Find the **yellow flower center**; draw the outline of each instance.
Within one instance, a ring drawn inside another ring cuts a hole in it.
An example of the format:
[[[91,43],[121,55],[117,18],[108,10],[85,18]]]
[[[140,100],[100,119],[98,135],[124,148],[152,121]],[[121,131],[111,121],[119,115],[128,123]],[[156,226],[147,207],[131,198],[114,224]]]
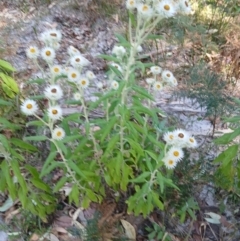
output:
[[[159,85],[158,83],[156,86],[157,89],[160,89],[161,87],[160,83]]]
[[[29,104],[26,105],[27,109],[32,109],[33,105],[29,103]]]
[[[31,53],[35,53],[37,51],[33,48],[31,48],[30,51]]]
[[[74,73],[72,73],[71,76],[72,78],[76,78],[77,75]]]
[[[62,136],[62,132],[60,131],[59,131],[55,134],[59,137]]]
[[[87,81],[86,80],[82,80],[81,83],[82,85],[86,85]]]
[[[57,67],[55,67],[54,70],[54,72],[57,72],[55,73],[59,72],[59,68]]]
[[[192,138],[189,139],[191,143],[194,143],[194,139]]]
[[[130,1],[130,5],[134,5],[134,1],[132,1],[134,0]]]
[[[45,52],[47,56],[50,56],[51,55],[51,51],[48,50]]]
[[[167,11],[171,10],[170,9],[170,6],[168,5],[164,5],[164,9]]]
[[[142,8],[143,11],[148,11],[148,6],[146,5],[145,4]]]
[[[169,139],[173,140],[174,136],[172,134],[171,136],[170,134]]]
[[[183,138],[184,138],[184,134],[183,133],[179,133],[178,136],[178,137]]]
[[[57,35],[58,34],[54,33],[49,34],[54,37],[57,37]]]
[[[180,153],[178,151],[174,151],[173,154],[174,156],[178,157]]]
[[[58,112],[57,110],[52,110],[52,114],[56,115]]]
[[[174,161],[173,160],[169,160],[168,163],[169,165],[173,165]]]
[[[165,75],[168,77],[168,79],[171,75],[169,73]]]
[[[58,89],[55,88],[51,89],[52,94],[53,93],[56,93],[58,91],[56,90]]]
[[[80,58],[76,58],[75,60],[76,62],[80,62],[81,61]]]

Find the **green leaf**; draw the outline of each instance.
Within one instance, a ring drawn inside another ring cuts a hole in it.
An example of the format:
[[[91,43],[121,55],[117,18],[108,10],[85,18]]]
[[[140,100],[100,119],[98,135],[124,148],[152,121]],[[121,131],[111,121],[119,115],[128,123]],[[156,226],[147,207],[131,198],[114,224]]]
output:
[[[15,80],[11,77],[7,75],[3,74],[5,73],[0,72],[0,77],[3,81],[13,92],[18,93],[19,93],[19,89],[17,84]]]
[[[5,201],[3,205],[1,205],[0,210],[0,212],[4,212],[11,208],[13,205],[14,207],[14,203],[11,197],[7,197],[9,198]]]
[[[39,173],[37,169],[34,167],[28,164],[26,165],[25,166],[26,170],[28,170],[31,175],[36,178],[40,177],[39,176]]]
[[[240,116],[235,116],[233,117],[232,117],[224,119],[224,122],[228,123],[226,122],[231,123],[238,123],[240,120]]]
[[[88,179],[83,173],[80,169],[72,160],[68,160],[68,163],[69,167],[81,177],[82,177],[86,180],[88,180]]]
[[[220,163],[224,166],[223,167],[229,164],[229,162],[230,162],[237,156],[238,150],[238,144],[234,145],[233,145],[229,147],[218,156],[213,162],[213,163],[217,163],[222,162]]]
[[[13,104],[11,102],[1,99],[0,100],[0,105],[8,106],[12,106]]]
[[[10,148],[9,141],[8,140],[4,135],[0,134],[0,145],[1,143],[3,147],[8,151]]]
[[[63,176],[57,183],[54,187],[53,190],[54,193],[58,192],[65,184],[67,182],[68,178],[69,177]]]
[[[126,138],[127,142],[129,142],[129,144],[130,144],[132,149],[136,150],[139,155],[143,156],[144,154],[144,153],[143,149],[139,143],[129,138]]]
[[[227,144],[234,140],[239,134],[240,136],[240,128],[237,128],[237,129],[230,133],[227,133],[220,137],[213,141],[217,144]]]
[[[33,178],[30,180],[34,186],[42,190],[47,192],[51,192],[51,191],[50,187],[39,179],[35,178]]]
[[[103,155],[102,154],[102,158],[106,158],[111,151],[115,148],[117,143],[119,140],[120,135],[118,134],[114,136],[109,140],[109,141],[106,149]]]
[[[24,137],[24,140],[31,141],[44,141],[48,139],[46,136],[31,136],[29,137]]]
[[[12,72],[16,71],[16,69],[8,62],[4,60],[0,59],[0,68],[4,69],[5,71]]]
[[[139,176],[135,178],[130,180],[131,182],[138,183],[143,183],[144,181],[144,184],[147,180],[146,181],[147,176],[149,179],[151,175],[151,172],[145,172],[139,175]]]
[[[92,190],[88,189],[86,189],[86,194],[90,200],[94,202],[98,202],[98,199],[96,195]]]
[[[8,188],[7,189],[10,195],[13,200],[15,199],[17,195],[16,196],[16,191],[17,191],[14,183],[13,182],[12,177],[11,177],[9,168],[8,163],[4,160],[3,162],[2,160],[1,167],[0,165],[2,172],[2,173],[5,177]]]
[[[114,126],[116,123],[118,119],[118,117],[116,116],[112,116],[114,117],[111,117],[110,121],[107,122],[107,126],[106,124],[103,128],[104,128],[103,134],[102,132],[100,142],[103,142],[107,135],[109,135],[109,134],[111,130]]]
[[[26,209],[27,205],[27,201],[28,197],[27,193],[25,191],[24,192],[22,188],[19,188],[18,193],[18,197],[21,203],[23,208]]]
[[[152,195],[154,203],[160,210],[164,210],[164,204],[159,200],[159,196],[156,192],[152,192]]]
[[[46,82],[45,79],[40,78],[36,78],[38,79],[29,80],[25,83],[29,84],[33,84],[34,83],[41,84]]]
[[[147,37],[147,39],[153,40],[160,39],[164,39],[164,36],[163,35],[159,35],[149,34]]]
[[[28,150],[30,151],[34,151],[34,152],[38,150],[35,146],[32,145],[17,138],[11,138],[10,140],[12,144],[16,146],[21,148],[22,149]]]
[[[75,140],[79,140],[82,136],[83,135],[74,135],[70,136],[65,136],[63,140],[61,141],[64,143],[68,143]]]
[[[147,92],[148,91],[143,88],[138,86],[132,86],[131,88],[136,92],[142,96],[153,101],[154,101],[154,97]]]
[[[76,206],[77,205],[78,207],[79,203],[79,198],[80,194],[77,184],[74,184],[72,188],[71,192],[69,196],[69,197],[70,204],[73,200]]]
[[[111,69],[116,75],[117,76],[122,77],[122,73],[115,67],[111,65],[108,65],[109,69]]]
[[[46,175],[45,173],[47,165],[48,167],[50,163],[53,162],[57,154],[57,152],[55,151],[51,152],[50,152],[45,162],[44,163],[44,164],[41,171],[40,176],[41,178]]]
[[[44,123],[42,121],[38,120],[34,121],[31,121],[26,123],[26,125],[27,127],[32,126],[44,126]]]
[[[46,167],[41,173],[41,177],[45,176],[51,172],[53,170],[58,167],[63,169],[65,167],[63,163],[59,162],[52,161],[51,164]]]
[[[13,170],[14,174],[17,178],[18,182],[20,185],[24,193],[27,194],[28,190],[28,188],[26,182],[21,173],[19,166],[18,161],[14,160],[11,161],[11,166]]]
[[[118,63],[119,63],[119,59],[113,56],[106,55],[102,54],[101,54],[99,55],[98,56],[98,57],[106,60],[111,61]]]

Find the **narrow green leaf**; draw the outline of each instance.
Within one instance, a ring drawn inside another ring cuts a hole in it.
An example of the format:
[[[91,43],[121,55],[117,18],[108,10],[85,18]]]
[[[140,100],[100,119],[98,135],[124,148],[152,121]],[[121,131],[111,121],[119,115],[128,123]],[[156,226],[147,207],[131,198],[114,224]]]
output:
[[[32,126],[44,126],[44,123],[42,121],[38,120],[34,121],[31,121],[26,123],[26,125],[27,127]]]
[[[50,187],[39,179],[33,178],[30,180],[34,186],[44,191],[49,192],[51,191]]]
[[[54,187],[53,190],[54,193],[58,192],[65,184],[67,182],[68,178],[69,177],[63,176],[57,183]]]
[[[119,59],[113,56],[101,54],[99,55],[98,56],[98,57],[106,60],[116,62],[114,63],[119,63]]]
[[[104,129],[102,130],[104,130],[102,134],[101,135],[100,143],[101,142],[105,141],[104,140],[109,134],[111,130],[114,126],[116,124],[118,117],[116,116],[112,116],[114,117],[111,117],[110,121],[108,121],[107,125],[103,127]]]
[[[11,161],[11,166],[13,170],[15,176],[16,176],[19,183],[24,193],[27,193],[28,192],[28,188],[26,182],[21,173],[19,166],[18,161],[14,160]]]
[[[164,210],[164,205],[163,204],[159,199],[159,195],[157,193],[153,192],[151,193],[153,198],[154,203],[160,210]]]
[[[240,135],[240,128],[238,128],[233,131],[234,132],[224,134],[224,135],[214,140],[215,143],[218,144],[227,144],[234,140],[236,137]]]
[[[224,166],[223,167],[229,164],[237,155],[238,151],[238,147],[239,145],[237,144],[235,145],[233,145],[229,147],[224,151],[215,159],[213,163],[217,163],[222,162],[220,163]]]
[[[42,84],[46,82],[46,80],[41,78],[39,78],[35,79],[26,81],[27,84],[33,84],[34,83],[38,84]]]
[[[69,196],[70,203],[72,200],[75,204],[76,205],[78,206],[79,205],[79,201],[80,191],[78,188],[77,184],[74,184],[72,188],[72,190]]]
[[[153,101],[154,101],[154,100],[153,96],[148,93],[147,90],[144,89],[144,88],[137,86],[132,86],[131,88],[139,94],[144,97]]]
[[[144,184],[147,180],[146,181],[147,176],[149,179],[151,175],[151,172],[145,172],[139,175],[139,176],[135,178],[130,180],[131,182],[138,183],[143,183],[144,181]]]
[[[13,145],[21,148],[22,149],[28,150],[31,151],[37,151],[38,149],[34,146],[17,138],[11,138],[10,140]]]
[[[24,140],[31,141],[44,141],[48,139],[46,136],[30,136],[28,137],[24,137]]]
[[[54,151],[50,153],[49,154],[46,160],[47,161],[45,161],[40,174],[40,178],[41,178],[46,175],[44,175],[44,174],[47,167],[47,165],[48,167],[50,163],[53,162],[57,154],[57,153],[58,152]]]
[[[0,99],[0,105],[8,106],[12,106],[14,104],[9,101],[5,101],[7,100]]]
[[[3,74],[5,73],[0,72],[0,77],[3,81],[10,89],[16,93],[19,93],[19,89],[17,84],[15,80],[11,77],[7,75]]]
[[[4,60],[0,59],[0,68],[4,69],[6,71],[13,72],[17,70],[8,62]]]

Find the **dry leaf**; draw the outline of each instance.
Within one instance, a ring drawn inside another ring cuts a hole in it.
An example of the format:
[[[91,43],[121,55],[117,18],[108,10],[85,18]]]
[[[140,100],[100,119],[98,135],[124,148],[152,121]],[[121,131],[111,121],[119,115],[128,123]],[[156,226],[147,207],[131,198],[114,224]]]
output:
[[[66,234],[69,232],[67,230],[61,227],[54,227],[53,231],[56,231],[58,233]]]
[[[38,241],[39,239],[39,235],[35,233],[31,236],[30,241]]]
[[[120,220],[125,230],[125,233],[128,238],[132,240],[136,240],[136,235],[135,228],[128,222],[122,219]]]
[[[45,233],[39,240],[41,241],[45,239],[49,240],[50,241],[59,241],[59,240],[54,234],[50,233]]]

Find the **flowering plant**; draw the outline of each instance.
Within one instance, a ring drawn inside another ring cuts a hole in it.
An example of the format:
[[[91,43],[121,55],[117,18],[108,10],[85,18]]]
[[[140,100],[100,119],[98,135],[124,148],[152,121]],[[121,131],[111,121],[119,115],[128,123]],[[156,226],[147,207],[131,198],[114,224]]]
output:
[[[111,55],[101,55],[101,57],[109,62],[108,80],[99,81],[94,73],[88,70],[90,63],[73,45],[68,48],[69,57],[64,67],[56,63],[56,53],[59,49],[62,36],[60,31],[54,29],[44,32],[41,37],[44,47],[40,50],[35,46],[31,46],[26,50],[27,56],[42,70],[42,78],[31,81],[47,85],[41,97],[47,99],[47,107],[41,112],[38,103],[39,96],[33,96],[24,100],[21,105],[21,111],[28,116],[34,116],[37,120],[29,121],[26,126],[35,126],[41,129],[44,134],[29,136],[25,136],[24,141],[50,141],[49,153],[40,172],[34,168],[28,166],[28,170],[33,177],[32,181],[35,186],[43,191],[41,200],[32,195],[27,201],[28,192],[23,181],[18,183],[26,195],[19,196],[22,203],[30,203],[29,209],[35,213],[41,210],[41,217],[45,217],[43,206],[47,204],[55,205],[56,199],[48,197],[50,192],[56,193],[62,190],[69,196],[69,201],[86,208],[92,202],[101,202],[109,189],[117,197],[121,196],[128,191],[131,195],[126,201],[128,205],[128,211],[137,214],[141,213],[145,216],[155,208],[164,209],[164,191],[167,186],[177,188],[170,178],[166,176],[168,169],[173,169],[184,156],[182,148],[187,147],[196,147],[196,140],[186,132],[182,130],[165,133],[164,138],[167,144],[160,140],[161,133],[158,129],[160,109],[153,105],[155,99],[165,86],[177,87],[177,81],[172,72],[150,63],[143,63],[137,58],[142,50],[142,45],[149,37],[152,31],[162,19],[177,16],[177,14],[188,14],[191,10],[188,1],[126,0],[126,6],[129,12],[128,37],[117,34],[118,43],[113,49]],[[73,100],[67,100],[67,104],[81,105],[81,112],[65,115],[64,110],[61,105],[65,100],[66,89],[62,88],[65,86],[73,91]],[[52,187],[44,180],[56,169],[61,169],[64,174]],[[137,83],[137,73],[145,74],[147,68],[151,78],[146,78],[147,89]],[[39,57],[46,61],[49,68],[48,72],[43,71],[38,62]],[[89,90],[101,91],[95,94],[96,100],[91,102],[88,97]],[[95,110],[101,111],[100,117],[92,116]]]

